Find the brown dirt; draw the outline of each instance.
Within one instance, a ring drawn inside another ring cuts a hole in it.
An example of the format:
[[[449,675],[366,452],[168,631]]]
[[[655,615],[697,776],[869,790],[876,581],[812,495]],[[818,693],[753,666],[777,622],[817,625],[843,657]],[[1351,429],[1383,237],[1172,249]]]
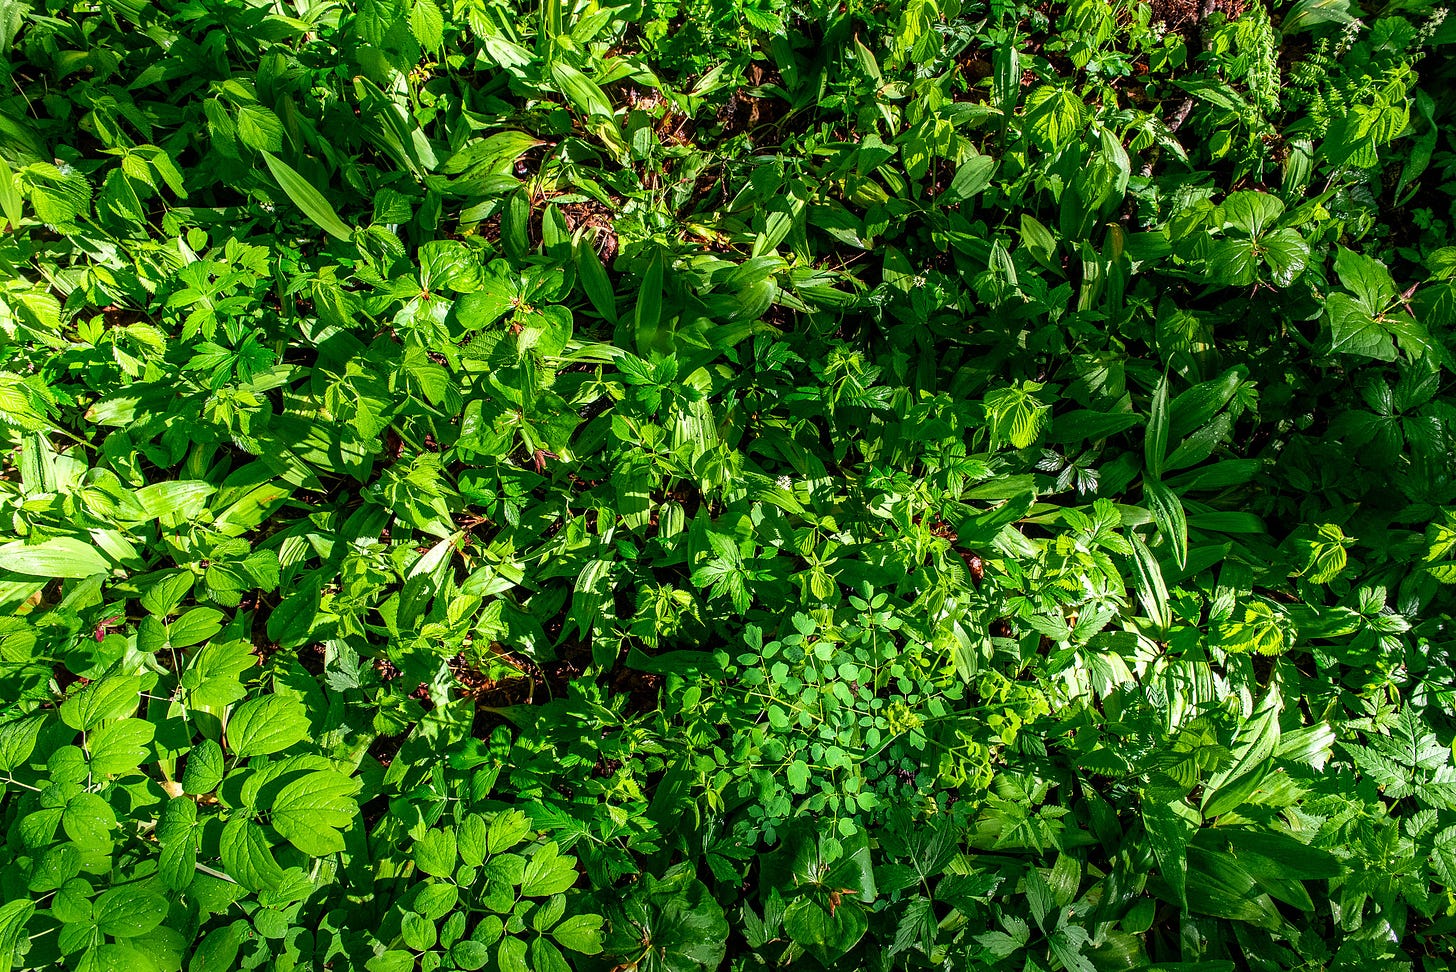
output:
[[[749,94],[744,87],[734,90],[729,100],[718,112],[717,121],[722,126],[724,134],[729,136],[749,132],[758,127],[775,122],[787,114],[787,105],[775,98],[761,97]],[[783,79],[777,70],[755,63],[750,65],[746,73],[746,80],[749,87],[755,88],[767,84],[782,85]]]
[[[1153,22],[1160,22],[1175,30],[1198,24],[1204,17],[1204,0],[1150,0]],[[1231,20],[1236,19],[1244,13],[1248,6],[1247,0],[1212,0],[1208,13],[1220,12]]]
[[[580,226],[595,231],[594,245],[603,264],[609,266],[618,251],[618,241],[613,222],[614,211],[593,199],[579,202],[559,204],[558,208],[569,231],[575,233]]]

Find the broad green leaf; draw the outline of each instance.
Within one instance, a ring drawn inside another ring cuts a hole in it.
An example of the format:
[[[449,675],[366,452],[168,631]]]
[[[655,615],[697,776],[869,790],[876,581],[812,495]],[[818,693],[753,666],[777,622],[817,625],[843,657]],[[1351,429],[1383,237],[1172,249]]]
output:
[[[559,856],[555,842],[548,841],[534,852],[528,861],[521,888],[521,895],[531,897],[544,897],[565,891],[576,883],[575,858]]]
[[[35,543],[19,540],[0,545],[0,570],[32,576],[63,578],[82,578],[111,572],[112,565],[94,546],[73,538],[57,537]]]
[[[34,751],[44,720],[37,718],[30,718],[0,723],[0,771],[8,775],[12,775],[30,760]]]
[[[241,817],[232,817],[222,829],[219,845],[224,872],[248,890],[261,891],[277,886],[283,880],[283,871],[276,861],[262,828]]]
[[[958,166],[955,174],[945,192],[939,197],[940,201],[948,205],[954,205],[979,194],[989,186],[997,164],[992,157],[985,155],[974,155]]]
[[[307,774],[284,787],[275,798],[270,811],[272,824],[278,832],[305,853],[316,857],[344,850],[344,840],[340,831],[348,826],[357,815],[358,807],[353,795],[359,790],[359,782],[335,771],[320,771]]]
[[[133,676],[111,676],[91,683],[67,698],[60,708],[61,719],[69,726],[80,731],[92,730],[104,722],[135,712],[141,701],[142,682],[140,678]]]
[[[443,163],[441,171],[448,175],[466,174],[472,176],[492,175],[507,172],[517,159],[528,150],[543,143],[540,139],[522,131],[501,131],[484,138],[470,141]]]
[[[140,886],[129,885],[114,888],[102,894],[94,903],[96,925],[103,934],[118,938],[130,938],[143,935],[160,925],[167,915],[168,904],[165,898]]]
[[[60,823],[67,837],[84,848],[89,847],[105,846],[109,843],[111,832],[116,829],[117,821],[114,810],[100,795],[90,792],[80,792],[70,799],[62,813]]]
[[[244,702],[233,712],[227,723],[227,743],[236,758],[271,754],[287,748],[307,737],[310,725],[303,703],[293,698],[271,694]]]
[[[25,935],[27,923],[35,910],[35,903],[25,898],[20,898],[0,905],[0,972],[9,972],[17,967],[17,949]]]
[[[101,777],[125,774],[136,771],[147,756],[147,746],[153,739],[156,729],[154,724],[143,719],[125,718],[102,725],[87,737],[86,746],[90,756],[90,767],[93,775]]]
[[[167,626],[167,641],[174,648],[190,647],[210,639],[221,630],[224,616],[222,612],[214,608],[198,607],[190,610]]]
[[[601,934],[603,919],[601,915],[581,914],[565,918],[550,931],[551,936],[559,945],[582,954],[595,955],[602,951]]]
[[[584,115],[613,117],[614,113],[609,100],[601,87],[580,71],[558,60],[550,66],[552,77],[572,107]]]
[[[431,830],[415,843],[413,850],[413,856],[416,866],[424,873],[439,877],[448,877],[454,872],[457,861],[457,838],[452,830]]]
[[[224,773],[224,758],[222,749],[216,741],[205,738],[188,753],[186,765],[181,781],[185,793],[193,795],[203,795],[211,792],[221,783]]]

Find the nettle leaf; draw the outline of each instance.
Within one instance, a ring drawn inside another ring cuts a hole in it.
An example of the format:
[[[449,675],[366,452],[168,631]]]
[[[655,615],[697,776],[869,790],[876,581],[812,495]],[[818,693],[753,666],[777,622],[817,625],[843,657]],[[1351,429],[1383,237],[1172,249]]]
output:
[[[1340,527],[1334,524],[1323,524],[1316,528],[1313,537],[1296,541],[1296,546],[1303,556],[1303,564],[1301,571],[1311,583],[1327,584],[1344,572],[1347,564],[1347,548],[1355,542],[1354,538],[1346,537]]]
[[[344,850],[344,842],[341,830],[349,825],[358,814],[358,806],[353,797],[360,787],[360,782],[335,771],[321,771],[307,774],[284,787],[275,798],[270,809],[270,820],[275,829],[298,848],[311,856],[320,856]]]
[[[37,218],[46,224],[60,225],[69,224],[88,212],[92,189],[85,177],[68,166],[63,168],[39,161],[18,171],[19,182],[23,190],[27,190]]]
[[[310,724],[305,707],[297,699],[273,694],[249,700],[238,707],[228,720],[226,737],[228,746],[237,758],[272,754],[292,746],[308,737]]]
[[[415,37],[426,50],[433,51],[439,50],[443,43],[444,17],[434,0],[413,0],[410,10],[410,28]]]
[[[1078,133],[1084,124],[1088,113],[1087,105],[1071,85],[1057,85],[1043,84],[1032,90],[1025,100],[1026,127],[1042,148],[1053,151],[1069,143]]]
[[[1015,386],[995,390],[987,394],[983,401],[990,422],[993,448],[1000,444],[1009,442],[1015,449],[1028,448],[1039,436],[1049,417],[1050,407],[1035,398],[1034,394],[1044,387],[1041,383],[1027,381]]]

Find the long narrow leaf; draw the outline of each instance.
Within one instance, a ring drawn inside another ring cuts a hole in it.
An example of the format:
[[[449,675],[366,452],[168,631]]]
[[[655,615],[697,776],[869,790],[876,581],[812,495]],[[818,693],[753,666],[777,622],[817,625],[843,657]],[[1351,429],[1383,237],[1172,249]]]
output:
[[[340,217],[320,192],[295,170],[266,150],[262,155],[270,171],[281,187],[298,208],[316,225],[331,235],[343,241],[351,241],[353,231]]]

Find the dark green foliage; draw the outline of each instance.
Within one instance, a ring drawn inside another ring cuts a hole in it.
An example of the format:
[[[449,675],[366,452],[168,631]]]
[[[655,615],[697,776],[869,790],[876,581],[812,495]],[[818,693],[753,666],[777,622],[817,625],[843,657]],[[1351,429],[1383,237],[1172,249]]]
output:
[[[251,3],[0,0],[0,739],[0,969],[296,969],[700,972],[714,969],[1445,970],[1456,958],[1456,598],[1456,247],[1452,247],[1456,22],[1423,0],[1222,3],[693,0]]]

